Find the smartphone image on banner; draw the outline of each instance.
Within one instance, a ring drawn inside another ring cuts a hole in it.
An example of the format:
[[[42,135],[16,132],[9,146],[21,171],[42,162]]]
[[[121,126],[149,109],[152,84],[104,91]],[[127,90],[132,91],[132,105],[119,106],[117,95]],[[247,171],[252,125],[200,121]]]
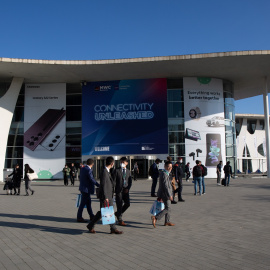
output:
[[[42,143],[47,136],[54,128],[60,121],[65,115],[66,111],[62,108],[61,110],[55,109],[49,109],[31,126],[24,134],[24,146],[28,148],[33,151],[35,150],[38,145]]]
[[[50,151],[54,151],[63,139],[65,136],[65,134],[60,133],[56,133],[52,131],[44,140],[41,144],[44,148]]]
[[[207,151],[205,166],[217,166],[220,160],[221,161],[222,161],[221,144],[221,135],[219,134],[206,134],[206,153]]]

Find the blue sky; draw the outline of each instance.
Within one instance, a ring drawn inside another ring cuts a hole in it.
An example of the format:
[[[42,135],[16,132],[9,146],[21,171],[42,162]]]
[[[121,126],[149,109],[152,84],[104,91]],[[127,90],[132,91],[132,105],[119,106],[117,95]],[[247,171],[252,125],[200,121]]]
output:
[[[83,60],[126,58],[175,55],[244,50],[269,50],[270,38],[269,32],[270,26],[270,0],[229,0],[225,1],[215,0],[170,0],[164,1],[158,0],[116,1],[106,0],[93,1],[89,0],[50,0],[44,1],[22,0],[1,0],[0,31],[0,57],[38,59]],[[236,113],[263,113],[262,107],[263,103],[261,97],[253,99],[251,107],[245,105],[248,100],[236,102]]]

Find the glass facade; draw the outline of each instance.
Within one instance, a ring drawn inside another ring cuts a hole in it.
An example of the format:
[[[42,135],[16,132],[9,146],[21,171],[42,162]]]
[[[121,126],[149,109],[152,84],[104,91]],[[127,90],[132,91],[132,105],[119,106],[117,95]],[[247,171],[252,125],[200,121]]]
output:
[[[81,151],[81,146],[82,124],[82,88],[80,83],[76,84],[67,84],[66,91],[67,91],[66,100],[66,164],[70,165],[70,164],[74,162],[77,167],[82,162]]]
[[[20,164],[19,165],[21,169],[23,166],[23,147],[24,125],[24,89],[25,91],[24,84],[21,89],[17,100],[13,117],[9,132],[9,134],[7,144],[5,162],[5,168],[14,168],[16,164]],[[6,87],[10,84],[6,83]],[[5,87],[6,91],[8,90]]]
[[[167,99],[168,121],[168,135],[169,147],[168,152],[170,157],[171,156],[173,161],[176,161],[178,157],[183,157],[183,162],[185,162],[185,141],[184,132],[185,128],[184,121],[184,111],[183,88],[183,79],[167,79]]]
[[[178,157],[182,157],[185,164],[185,133],[184,110],[183,83],[183,78],[179,79],[168,79],[167,84],[168,135],[169,148],[168,146],[168,153],[172,158],[175,162]],[[82,121],[82,88],[80,83],[75,84],[66,84],[66,164],[74,163],[78,164],[82,162],[81,149]],[[24,122],[24,86],[23,84],[18,98],[8,137],[5,165],[5,168],[11,168],[18,164],[21,166],[23,165],[23,144]],[[224,98],[225,126],[226,140],[226,160],[231,162],[233,171],[237,172],[236,165],[237,156],[236,151],[236,132],[240,131],[241,123],[235,123],[235,112],[233,84],[223,80]],[[0,85],[0,88],[6,89]]]
[[[234,173],[236,173],[237,169],[237,159],[236,144],[235,113],[234,94],[234,90],[233,85],[231,82],[227,81],[223,81],[224,104],[225,124],[225,132],[226,154],[226,161],[230,161],[230,164]],[[240,128],[239,124],[238,126],[238,130]]]

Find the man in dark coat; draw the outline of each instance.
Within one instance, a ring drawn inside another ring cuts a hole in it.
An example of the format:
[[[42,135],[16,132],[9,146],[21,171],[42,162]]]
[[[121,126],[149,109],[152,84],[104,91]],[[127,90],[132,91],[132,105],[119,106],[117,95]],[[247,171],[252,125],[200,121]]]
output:
[[[227,161],[227,162],[223,169],[225,174],[225,186],[229,186],[230,182],[230,176],[232,176],[232,167],[230,165],[230,161]]]
[[[71,166],[70,171],[70,175],[71,185],[75,186],[74,185],[74,183],[76,175],[77,170],[75,166],[74,167],[74,163],[72,163]]]
[[[175,179],[178,185],[178,187],[176,191],[175,189],[175,193],[178,192],[178,200],[179,202],[183,202],[186,200],[183,200],[182,195],[183,186],[182,182],[182,178],[184,174],[183,172],[182,165],[182,158],[179,157],[177,162],[175,163],[174,168]]]
[[[8,174],[8,177],[13,176],[12,178],[14,189],[14,195],[20,195],[20,190],[21,180],[23,175],[22,171],[19,166],[18,164],[17,164],[13,171],[9,176]],[[17,188],[18,190],[18,191],[16,190]]]
[[[113,206],[113,201],[114,189],[115,185],[113,177],[111,175],[110,171],[113,167],[114,165],[114,161],[113,157],[107,157],[106,160],[106,164],[101,174],[100,181],[100,196],[99,194],[100,200],[100,205],[101,209],[105,205]],[[88,229],[90,233],[96,233],[94,229],[95,224],[100,220],[101,216],[101,211],[98,211],[94,217],[87,226]],[[110,224],[110,229],[112,234],[122,234],[123,232],[118,230],[115,225],[116,224]]]
[[[87,162],[87,166],[86,166],[81,169],[80,178],[80,184],[79,189],[81,193],[81,201],[77,214],[77,222],[86,222],[82,217],[82,213],[85,206],[86,204],[88,215],[89,213],[90,220],[94,218],[94,216],[91,205],[91,194],[94,194],[95,190],[95,186],[99,187],[100,185],[96,181],[94,178],[92,168],[94,164],[94,160],[92,159],[88,159]]]
[[[116,187],[115,191],[116,195],[116,199],[117,209],[116,216],[118,220],[118,224],[121,226],[126,226],[122,218],[123,213],[129,208],[130,204],[129,190],[130,190],[132,183],[132,178],[130,170],[125,167],[128,165],[128,160],[125,156],[120,159],[120,168],[117,168],[115,172],[115,177]],[[124,201],[124,206],[123,204]]]
[[[151,171],[150,175],[152,179],[151,194],[152,197],[157,197],[155,193],[155,190],[157,185],[159,174],[159,168],[158,166],[161,161],[160,159],[156,159],[154,163],[152,164],[150,168],[150,173]]]

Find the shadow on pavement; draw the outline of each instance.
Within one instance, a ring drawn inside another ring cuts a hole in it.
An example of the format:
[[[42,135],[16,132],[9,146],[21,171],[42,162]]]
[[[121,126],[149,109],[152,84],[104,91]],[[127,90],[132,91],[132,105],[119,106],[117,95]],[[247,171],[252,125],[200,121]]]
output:
[[[0,216],[4,217],[15,218],[31,219],[36,220],[52,221],[57,222],[63,222],[72,223],[76,222],[76,219],[61,217],[46,216],[34,215],[24,215],[14,214],[0,213]]]
[[[86,230],[72,229],[66,228],[62,228],[47,226],[38,225],[26,223],[12,222],[8,222],[2,221],[0,224],[1,227],[16,228],[27,229],[27,230],[31,229],[49,232],[62,234],[75,235],[79,235],[84,233],[85,231]]]

